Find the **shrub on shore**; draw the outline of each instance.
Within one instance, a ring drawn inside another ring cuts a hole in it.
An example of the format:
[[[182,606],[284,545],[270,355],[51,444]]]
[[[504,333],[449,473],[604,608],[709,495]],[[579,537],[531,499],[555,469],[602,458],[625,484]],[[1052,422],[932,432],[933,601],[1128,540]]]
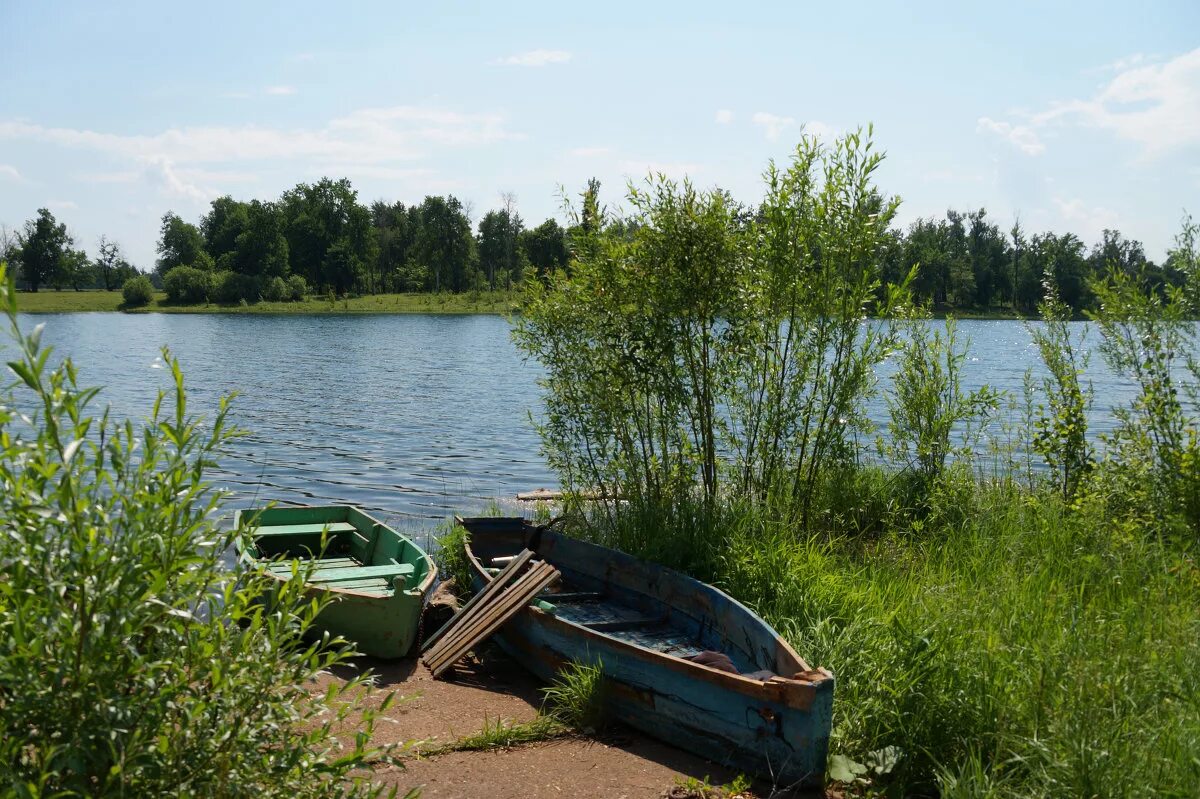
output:
[[[208,472],[234,433],[227,425],[228,400],[206,421],[190,415],[179,363],[164,351],[175,385],[159,396],[146,424],[120,423],[91,411],[97,390],[79,387],[70,360],[51,368],[37,328],[28,335],[19,330],[14,292],[0,264],[0,304],[7,314],[13,341],[8,366],[18,381],[0,392],[0,663],[0,791],[17,796],[256,796],[269,797],[366,796],[380,793],[352,773],[382,756],[368,746],[376,712],[355,705],[365,676],[313,693],[313,679],[352,654],[342,640],[305,640],[321,604],[306,597],[300,580],[277,583],[260,570],[230,569],[223,559],[248,531],[220,529],[215,519],[222,495],[208,484]],[[354,717],[360,732],[349,745],[336,740],[332,731]]]
[[[183,305],[199,304],[207,302],[212,298],[214,285],[212,273],[197,268],[188,266],[179,266],[169,270],[163,277],[163,287],[169,302]]]
[[[289,299],[294,302],[303,301],[308,293],[308,286],[303,276],[299,275],[291,275],[287,281]]]
[[[214,299],[218,302],[225,304],[237,304],[243,301],[250,303],[258,302],[260,295],[259,280],[252,276],[229,271],[221,271],[214,274]]]
[[[608,220],[587,197],[570,269],[533,284],[513,336],[545,369],[544,450],[569,492],[603,486],[609,499],[590,505],[573,532],[712,581],[763,615],[812,663],[831,668],[837,679],[832,754],[849,793],[970,798],[1191,796],[1200,782],[1200,571],[1194,554],[1200,539],[1200,363],[1194,355],[1200,288],[1196,226],[1187,221],[1172,257],[1184,285],[1163,288],[1116,268],[1089,288],[1102,301],[1095,315],[1107,364],[1137,389],[1096,451],[1089,443],[1086,414],[1093,401],[1063,304],[1048,291],[1035,341],[1048,377],[1027,379],[1027,413],[1016,429],[1017,448],[1000,453],[1027,468],[987,470],[979,458],[985,423],[1006,399],[989,390],[965,390],[952,320],[941,334],[910,303],[905,285],[883,288],[879,265],[894,204],[870,184],[879,159],[866,135],[849,134],[825,148],[806,138],[785,170],[769,166],[764,200],[750,208],[732,207],[728,196],[659,178],[629,189],[633,219]],[[889,403],[891,440],[881,441],[864,406],[882,392]],[[879,380],[879,366],[891,359],[892,379]]]
[[[154,286],[146,275],[138,275],[127,279],[122,288],[122,295],[125,306],[129,308],[144,307],[152,301],[154,296]]]

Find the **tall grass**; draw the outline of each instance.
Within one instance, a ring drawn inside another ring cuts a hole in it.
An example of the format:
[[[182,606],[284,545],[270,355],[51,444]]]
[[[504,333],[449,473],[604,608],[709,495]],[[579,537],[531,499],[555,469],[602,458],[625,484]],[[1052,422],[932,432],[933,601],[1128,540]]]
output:
[[[885,294],[879,282],[882,228],[897,206],[871,184],[880,159],[867,132],[822,144],[805,139],[786,170],[767,169],[766,195],[752,211],[735,206],[719,191],[703,193],[662,180],[629,193],[637,210],[635,232],[596,230],[564,274],[532,292],[515,341],[547,369],[543,447],[567,488],[599,488],[608,500],[572,531],[713,582],[758,611],[812,660],[838,676],[832,747],[839,781],[894,795],[1095,797],[1200,795],[1200,573],[1193,555],[1200,541],[1200,361],[1194,354],[1200,297],[1195,225],[1188,221],[1170,257],[1181,286],[1160,288],[1116,269],[1090,288],[1101,301],[1095,319],[1107,365],[1138,387],[1134,403],[1113,409],[1118,428],[1094,450],[1087,435],[1086,359],[1057,299],[1048,294],[1034,339],[1050,378],[1026,383],[1023,411],[1006,445],[992,441],[992,470],[975,455],[988,418],[1015,398],[964,390],[952,321],[937,335],[907,301],[904,284]],[[888,401],[891,446],[877,446],[885,465],[864,465],[864,440],[875,434],[862,406],[879,393]],[[875,367],[895,355],[894,378],[882,385]],[[1035,453],[1049,467],[1041,478],[1032,473]],[[866,317],[890,315],[898,320],[870,326]],[[894,322],[907,320],[910,334],[905,344]],[[1030,452],[1023,472],[1011,456]]]
[[[1033,494],[1006,480],[978,483],[967,474],[932,496],[931,511],[917,516],[906,510],[902,484],[883,471],[863,469],[856,481],[877,495],[869,510],[880,536],[853,535],[856,528],[830,529],[830,535],[799,535],[787,514],[772,513],[760,505],[724,505],[698,522],[666,527],[649,509],[631,515],[613,529],[590,528],[596,538],[709,579],[764,616],[811,662],[831,669],[838,678],[832,752],[861,763],[891,746],[900,754],[891,773],[874,778],[898,795],[1049,797],[1192,796],[1200,781],[1200,572],[1191,557],[1108,523],[1099,502],[1071,508],[1052,487]],[[842,494],[825,491],[819,504],[829,513]]]

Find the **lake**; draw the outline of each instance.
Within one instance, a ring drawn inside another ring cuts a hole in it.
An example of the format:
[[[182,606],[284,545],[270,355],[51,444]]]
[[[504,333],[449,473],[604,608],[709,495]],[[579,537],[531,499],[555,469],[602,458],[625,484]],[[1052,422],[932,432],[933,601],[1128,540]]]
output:
[[[529,415],[539,410],[538,365],[524,361],[509,339],[509,324],[503,317],[486,315],[292,316],[91,313],[24,316],[23,326],[45,323],[44,340],[75,360],[83,384],[106,386],[100,397],[118,416],[145,417],[158,390],[169,386],[170,378],[158,350],[166,344],[183,364],[192,412],[212,415],[220,395],[237,390],[232,419],[250,434],[235,443],[215,479],[235,492],[239,507],[268,501],[358,504],[407,532],[427,530],[454,512],[476,512],[493,500],[514,509],[516,492],[557,484],[541,456]],[[963,378],[970,388],[986,383],[1019,397],[1027,368],[1042,372],[1027,329],[1021,322],[964,320],[957,327],[972,342]],[[1095,352],[1089,376],[1096,389],[1093,433],[1112,429],[1111,406],[1131,400],[1133,386],[1113,378]],[[886,405],[876,400],[869,413],[878,424],[886,421]],[[1087,345],[1094,348],[1097,336],[1092,330]],[[1004,436],[999,422],[992,432]]]

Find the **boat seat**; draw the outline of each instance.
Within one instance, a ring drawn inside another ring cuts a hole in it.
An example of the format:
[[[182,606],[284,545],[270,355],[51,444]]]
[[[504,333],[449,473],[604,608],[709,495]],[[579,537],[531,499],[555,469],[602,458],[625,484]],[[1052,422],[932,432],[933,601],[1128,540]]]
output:
[[[608,620],[604,620],[589,622],[580,622],[588,628],[600,632],[619,631],[662,624],[666,619],[662,616],[647,616]]]
[[[600,600],[604,595],[599,592],[573,591],[564,591],[556,593],[549,592],[538,595],[538,599],[555,604],[559,604],[577,602],[588,602]]]
[[[329,583],[350,580],[359,580],[369,578],[382,578],[389,579],[402,576],[407,577],[415,574],[415,566],[410,563],[390,564],[374,566],[355,566],[325,569],[318,568],[307,581],[314,583]]]
[[[352,524],[345,522],[332,522],[325,524],[266,525],[258,528],[253,532],[254,537],[266,536],[289,535],[318,534],[327,529],[330,533],[353,532],[359,532]]]

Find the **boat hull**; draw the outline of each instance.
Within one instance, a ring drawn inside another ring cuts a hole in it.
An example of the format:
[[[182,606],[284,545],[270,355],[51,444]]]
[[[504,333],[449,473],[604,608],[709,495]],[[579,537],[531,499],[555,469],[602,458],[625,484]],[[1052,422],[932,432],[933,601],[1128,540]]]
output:
[[[779,787],[822,784],[824,777],[831,725],[834,681],[830,673],[815,669],[800,675],[759,680],[710,668],[623,640],[557,616],[551,611],[531,605],[507,623],[494,639],[502,649],[544,681],[551,682],[566,664],[578,662],[601,666],[606,682],[605,705],[614,717],[650,735],[735,770],[769,780]],[[767,626],[747,609],[715,589],[663,569],[655,585],[686,589],[693,582],[707,605],[724,597],[730,604],[716,614],[749,614],[762,628]],[[610,558],[622,572],[630,572],[628,556],[597,546],[593,558]],[[471,555],[474,588],[479,591],[491,577],[484,566]],[[557,538],[541,548],[552,552],[594,547]],[[546,559],[570,572],[572,563],[556,563],[552,553]],[[642,568],[656,568],[638,561]]]
[[[358,509],[348,506],[322,506],[238,511],[237,523],[251,528],[251,539],[238,555],[246,565],[262,565],[266,574],[279,581],[293,579],[293,561],[315,561],[304,593],[309,596],[328,600],[313,624],[312,635],[340,636],[353,643],[359,653],[382,659],[398,659],[409,654],[418,637],[421,615],[436,582],[437,570],[429,556],[411,541]]]

